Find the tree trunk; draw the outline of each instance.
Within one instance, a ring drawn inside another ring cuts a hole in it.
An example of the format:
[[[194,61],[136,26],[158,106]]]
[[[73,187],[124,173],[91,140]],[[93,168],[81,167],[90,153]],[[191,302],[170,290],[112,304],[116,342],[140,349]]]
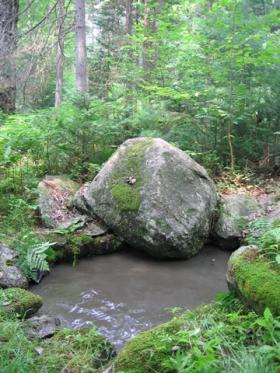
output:
[[[86,49],[86,36],[85,13],[85,0],[75,0],[76,12],[76,77],[77,91],[82,94],[87,93],[88,89],[88,76],[87,72]]]
[[[157,0],[157,4],[154,8],[153,30],[155,36],[158,32],[159,22],[159,17],[161,13],[163,5],[163,0]],[[154,62],[153,60],[154,65],[156,65],[158,61],[159,57],[159,47],[157,42],[155,40],[154,45]]]
[[[19,3],[19,0],[0,0],[0,110],[6,113],[14,112],[16,107],[16,67],[15,56],[17,45],[17,27]]]
[[[59,0],[58,5],[58,19],[57,21],[58,37],[57,55],[56,60],[56,82],[55,103],[55,107],[59,107],[61,105],[62,99],[63,78],[64,72],[64,25],[65,11],[65,7],[64,0]]]
[[[150,13],[149,0],[144,0],[144,33],[143,54],[143,66],[145,73],[146,77],[148,74],[150,67],[150,48],[151,44],[149,40],[151,31],[150,29],[151,25],[150,18]]]
[[[128,35],[130,35],[132,34],[133,16],[133,0],[126,0],[125,7],[126,7],[125,14],[126,21],[125,24],[125,30]]]

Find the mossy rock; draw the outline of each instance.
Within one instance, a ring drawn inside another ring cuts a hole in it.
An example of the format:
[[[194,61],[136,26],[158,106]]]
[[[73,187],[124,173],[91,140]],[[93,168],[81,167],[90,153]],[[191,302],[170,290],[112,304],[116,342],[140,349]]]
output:
[[[209,235],[216,206],[217,198],[214,185],[204,168],[199,165],[184,152],[161,139],[144,137],[127,140],[108,161],[99,173],[83,192],[83,201],[92,214],[98,216],[116,235],[120,237],[132,247],[140,248],[156,258],[189,258],[198,253],[203,246]]]
[[[108,340],[97,332],[95,328],[91,328],[89,329],[80,329],[76,330],[70,329],[63,329],[57,333],[50,339],[45,341],[42,345],[43,351],[38,360],[38,367],[44,367],[48,373],[55,372],[95,372],[109,362],[116,354],[113,346]]]
[[[240,299],[247,305],[253,308],[256,312],[261,313],[268,307],[275,316],[280,315],[280,271],[269,262],[260,252],[256,246],[246,246],[241,248],[234,252],[229,261],[228,267],[227,278],[228,285],[230,290],[237,294]]]
[[[0,290],[0,314],[5,315],[11,315],[15,314],[17,316],[21,318],[27,318],[31,316],[37,312],[41,307],[43,302],[41,297],[32,293],[32,292],[19,288],[8,288],[10,289]]]
[[[87,257],[97,255],[106,255],[118,251],[122,245],[122,241],[117,237],[111,233],[110,234],[105,226],[96,223],[88,222],[83,228],[73,232],[67,230],[56,230],[41,229],[37,233],[44,241],[53,242],[54,258],[54,262],[66,261],[78,258]]]

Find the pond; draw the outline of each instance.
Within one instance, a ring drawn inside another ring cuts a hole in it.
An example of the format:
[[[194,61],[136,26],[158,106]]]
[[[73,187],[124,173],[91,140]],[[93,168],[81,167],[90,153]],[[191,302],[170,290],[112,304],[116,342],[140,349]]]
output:
[[[162,261],[154,260],[142,253],[126,250],[106,256],[98,256],[78,261],[75,267],[70,264],[61,264],[54,267],[49,275],[38,285],[33,287],[32,291],[42,296],[44,301],[41,312],[61,317],[63,325],[75,328],[88,326],[94,324],[119,350],[124,343],[141,331],[148,329],[171,318],[171,308],[178,307],[191,309],[201,304],[211,302],[217,293],[227,290],[225,275],[229,253],[207,245],[198,256],[186,261]]]

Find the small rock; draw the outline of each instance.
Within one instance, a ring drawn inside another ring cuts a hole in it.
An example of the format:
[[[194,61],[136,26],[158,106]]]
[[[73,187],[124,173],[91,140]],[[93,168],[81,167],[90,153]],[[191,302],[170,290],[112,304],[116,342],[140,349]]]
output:
[[[0,245],[0,288],[8,288],[12,287],[23,288],[28,288],[28,280],[16,265],[17,255],[16,251],[13,250],[4,245]]]
[[[29,319],[26,323],[25,331],[29,336],[34,337],[41,339],[47,338],[53,336],[59,328],[61,326],[61,322],[59,318],[44,315],[40,316],[36,316]]]
[[[44,351],[45,350],[41,347],[36,347],[35,350],[39,355],[42,355]]]

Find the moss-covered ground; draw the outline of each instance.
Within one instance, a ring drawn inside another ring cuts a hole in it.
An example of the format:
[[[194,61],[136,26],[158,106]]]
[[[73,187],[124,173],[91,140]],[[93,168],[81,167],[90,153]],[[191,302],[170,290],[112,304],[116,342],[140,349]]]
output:
[[[148,373],[159,372],[163,373],[188,372],[214,372],[247,373],[251,372],[274,373],[279,372],[280,362],[280,317],[274,319],[268,308],[262,317],[253,312],[249,312],[236,300],[231,296],[224,296],[222,300],[210,305],[201,307],[194,311],[185,313],[179,317],[175,317],[172,321],[140,334],[126,345],[113,364],[113,372],[124,373]]]

